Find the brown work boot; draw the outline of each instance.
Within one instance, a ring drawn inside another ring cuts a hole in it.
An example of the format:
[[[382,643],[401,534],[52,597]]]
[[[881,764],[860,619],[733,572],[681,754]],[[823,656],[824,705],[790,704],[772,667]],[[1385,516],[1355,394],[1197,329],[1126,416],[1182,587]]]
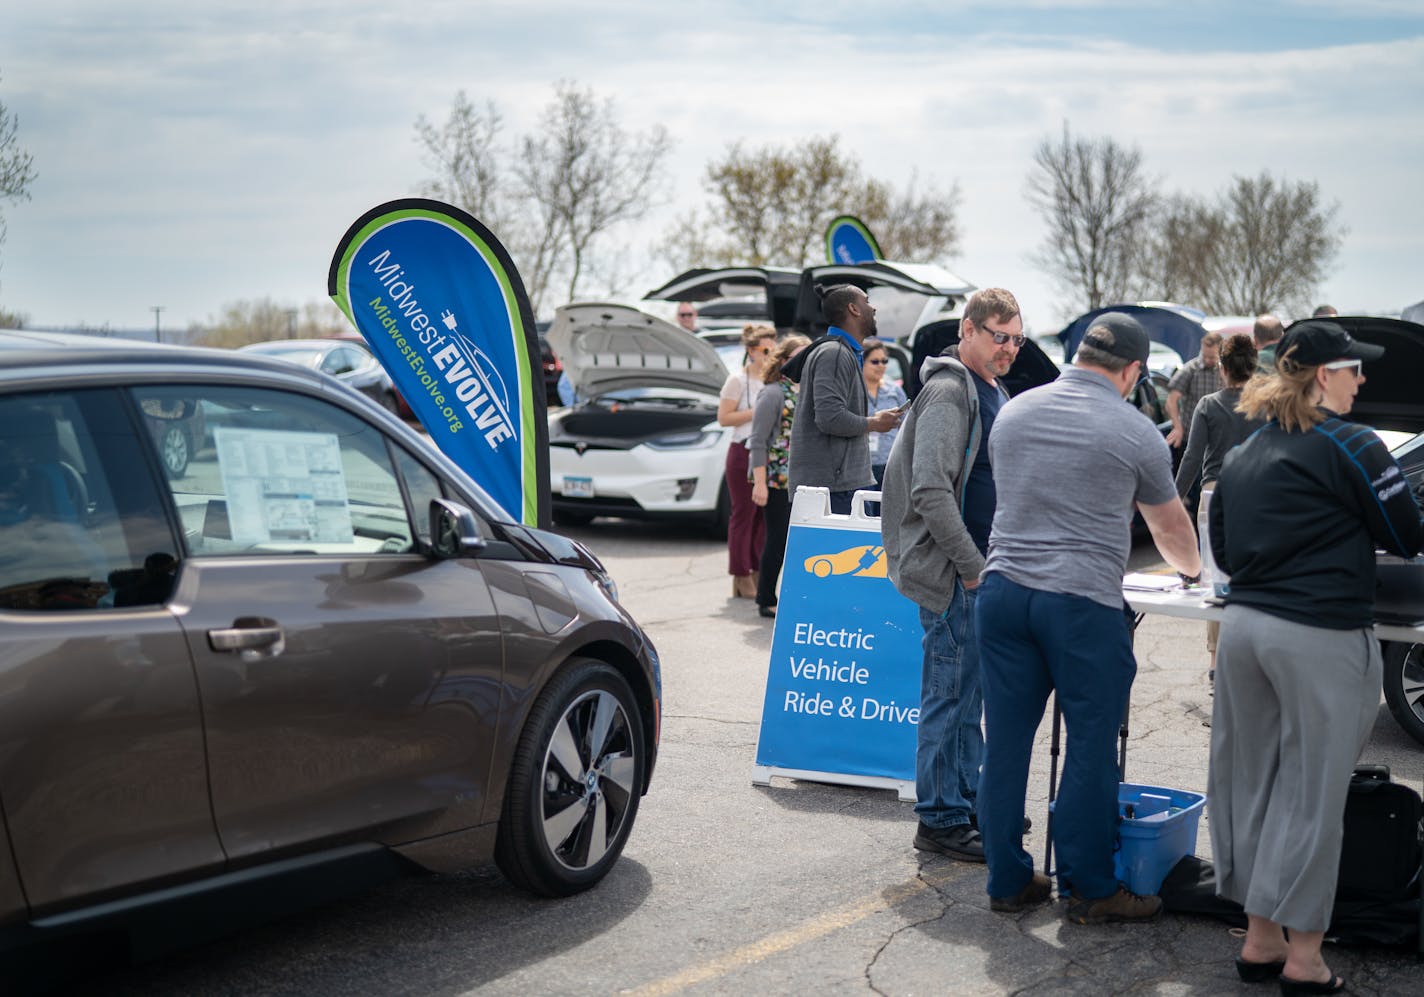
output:
[[[1143,896],[1132,893],[1120,886],[1118,891],[1108,897],[1076,900],[1067,907],[1065,919],[1080,924],[1100,924],[1118,922],[1150,921],[1158,916],[1162,908],[1161,896]]]
[[[1016,895],[1009,897],[990,897],[990,910],[1003,913],[1018,913],[1030,907],[1047,902],[1051,897],[1051,884],[1049,878],[1043,874],[1035,873],[1027,885]]]

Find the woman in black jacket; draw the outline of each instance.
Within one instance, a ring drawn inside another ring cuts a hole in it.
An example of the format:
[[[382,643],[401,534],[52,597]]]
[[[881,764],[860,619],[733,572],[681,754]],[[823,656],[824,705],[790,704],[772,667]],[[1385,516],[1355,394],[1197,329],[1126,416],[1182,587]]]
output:
[[[1279,344],[1276,375],[1248,383],[1240,403],[1244,415],[1271,421],[1227,456],[1209,508],[1210,538],[1217,563],[1231,575],[1219,645],[1208,793],[1211,809],[1211,835],[1220,895],[1242,904],[1248,917],[1247,935],[1236,967],[1243,980],[1279,979],[1283,994],[1333,993],[1345,985],[1325,964],[1319,947],[1331,916],[1339,865],[1344,805],[1350,776],[1378,711],[1382,659],[1371,629],[1376,545],[1401,556],[1414,556],[1424,541],[1424,525],[1402,472],[1372,429],[1344,420],[1364,379],[1361,362],[1380,358],[1383,348],[1355,341],[1336,323],[1308,320],[1293,327]]]

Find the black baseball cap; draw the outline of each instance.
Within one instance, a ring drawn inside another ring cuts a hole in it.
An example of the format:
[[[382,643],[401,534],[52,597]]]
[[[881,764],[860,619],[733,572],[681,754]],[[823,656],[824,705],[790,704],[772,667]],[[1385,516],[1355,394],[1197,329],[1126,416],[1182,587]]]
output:
[[[1357,341],[1339,324],[1323,320],[1307,320],[1294,324],[1284,335],[1277,348],[1277,360],[1288,358],[1302,366],[1315,366],[1343,359],[1358,359],[1362,361],[1373,361],[1381,358],[1385,351],[1382,346]]]
[[[1149,356],[1149,337],[1139,322],[1129,315],[1121,312],[1106,312],[1094,318],[1082,339],[1081,344],[1130,361],[1137,361],[1145,366]]]

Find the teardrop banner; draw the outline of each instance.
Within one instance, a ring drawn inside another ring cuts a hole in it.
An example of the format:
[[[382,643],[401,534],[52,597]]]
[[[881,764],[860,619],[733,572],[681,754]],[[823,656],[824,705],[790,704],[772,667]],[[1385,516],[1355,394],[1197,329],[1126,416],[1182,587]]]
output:
[[[852,264],[873,262],[882,258],[881,251],[876,240],[866,225],[854,216],[842,215],[832,220],[827,229],[825,236],[828,262],[832,264]]]
[[[327,292],[367,342],[435,444],[476,481],[514,522],[547,528],[550,509],[546,402],[536,329],[527,293],[508,253],[491,232],[468,212],[435,200],[412,198],[388,201],[363,214],[340,240],[330,267]]]

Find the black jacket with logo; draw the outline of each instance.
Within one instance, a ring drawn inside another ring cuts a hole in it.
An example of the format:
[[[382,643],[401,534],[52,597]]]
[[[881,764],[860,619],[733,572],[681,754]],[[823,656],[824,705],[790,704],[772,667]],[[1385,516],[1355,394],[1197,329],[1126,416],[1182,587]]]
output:
[[[1424,522],[1403,473],[1374,430],[1327,413],[1327,419],[1305,431],[1288,432],[1273,420],[1228,454],[1209,507],[1212,551],[1218,563],[1231,577],[1226,602],[1245,605],[1291,621],[1329,629],[1351,629],[1371,626],[1375,586],[1375,547],[1406,557],[1417,555],[1424,541]]]

